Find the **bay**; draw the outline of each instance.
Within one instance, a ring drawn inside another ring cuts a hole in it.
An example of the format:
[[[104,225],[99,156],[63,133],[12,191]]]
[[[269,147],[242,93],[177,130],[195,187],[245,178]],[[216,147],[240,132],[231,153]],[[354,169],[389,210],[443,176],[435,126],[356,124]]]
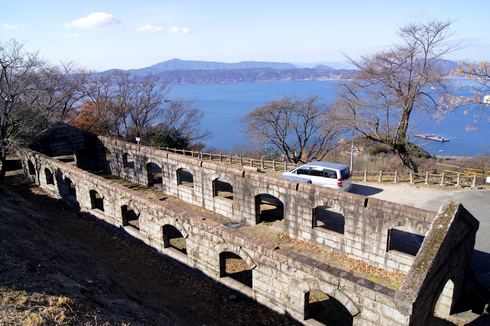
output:
[[[207,147],[225,151],[232,150],[246,150],[254,147],[248,136],[243,121],[243,117],[252,110],[270,101],[286,97],[302,99],[312,96],[318,96],[321,101],[328,104],[334,103],[338,92],[341,81],[335,80],[325,80],[321,81],[279,81],[248,83],[224,84],[185,84],[175,85],[169,90],[169,99],[179,99],[192,102],[193,106],[204,112],[203,129],[209,131],[210,135],[206,140]],[[490,107],[473,106],[455,110],[447,114],[442,118],[436,119],[432,113],[416,111],[411,122],[411,140],[420,145],[433,154],[440,155],[455,155],[470,156],[486,154],[490,154]],[[430,141],[425,141],[412,136],[418,133],[434,133],[451,139],[446,143],[438,143]],[[459,93],[468,95],[468,91],[462,83]]]

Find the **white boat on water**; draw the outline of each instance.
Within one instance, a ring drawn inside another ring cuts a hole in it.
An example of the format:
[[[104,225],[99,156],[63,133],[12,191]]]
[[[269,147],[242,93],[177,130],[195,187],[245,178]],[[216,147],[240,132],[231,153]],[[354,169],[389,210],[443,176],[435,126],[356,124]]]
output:
[[[416,134],[415,137],[416,137],[428,140],[444,143],[445,142],[449,142],[449,139],[442,136],[437,135],[433,134]]]
[[[483,98],[483,103],[487,105],[490,105],[490,95],[485,95]]]

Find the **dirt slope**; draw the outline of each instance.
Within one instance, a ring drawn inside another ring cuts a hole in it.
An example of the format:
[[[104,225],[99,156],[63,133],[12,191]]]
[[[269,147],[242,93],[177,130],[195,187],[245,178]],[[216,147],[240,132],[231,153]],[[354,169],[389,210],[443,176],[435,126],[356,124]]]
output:
[[[60,202],[49,197],[38,188],[17,182],[0,187],[0,325],[235,325],[294,325],[298,323],[285,316],[279,315],[206,277],[202,274],[158,253],[113,227],[97,221],[90,216],[78,214]]]

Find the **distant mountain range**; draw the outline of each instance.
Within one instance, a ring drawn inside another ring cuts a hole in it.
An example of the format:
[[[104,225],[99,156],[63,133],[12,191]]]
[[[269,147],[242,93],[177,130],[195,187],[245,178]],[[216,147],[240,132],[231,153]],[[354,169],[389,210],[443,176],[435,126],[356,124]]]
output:
[[[255,69],[275,69],[279,70],[292,69],[296,69],[295,65],[288,63],[249,61],[234,63],[229,63],[206,61],[197,61],[176,59],[172,59],[145,68],[133,70],[132,71],[140,73],[143,72],[157,73],[169,71],[210,70],[232,70]]]
[[[436,66],[441,70],[443,74],[449,74],[449,75],[455,72],[459,66],[460,65],[459,63],[455,61],[442,59],[438,59],[436,63]]]
[[[339,79],[349,79],[355,76],[357,71],[354,69],[338,69],[322,64],[311,67],[299,67],[290,63],[249,61],[234,63],[230,63],[206,61],[196,61],[176,59],[172,59],[145,68],[126,70],[131,74],[135,76],[142,77],[148,75],[158,75],[163,81],[171,83],[186,83],[197,84],[251,82],[289,80],[316,80]],[[441,60],[437,62],[440,64],[444,71],[451,72],[457,67],[457,63],[452,61],[445,60]],[[120,70],[114,69],[101,73],[106,74]]]

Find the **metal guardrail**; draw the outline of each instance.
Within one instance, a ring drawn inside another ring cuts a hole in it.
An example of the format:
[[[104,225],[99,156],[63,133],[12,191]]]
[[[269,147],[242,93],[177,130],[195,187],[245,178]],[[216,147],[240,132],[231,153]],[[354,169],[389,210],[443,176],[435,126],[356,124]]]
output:
[[[379,170],[375,171],[362,170],[360,171],[355,170],[351,172],[353,180],[364,182],[387,183],[403,183],[432,185],[462,187],[475,187],[485,184],[485,176],[476,174],[468,175],[463,172],[451,171],[447,170],[436,173],[427,172],[421,173],[390,171]],[[164,147],[160,147],[161,150],[194,158],[204,161],[212,161],[239,167],[241,168],[246,167],[256,168],[261,171],[266,172],[268,171],[279,172],[289,171],[301,165],[279,160],[267,160],[263,158],[260,159],[247,157],[235,154],[211,153]]]

